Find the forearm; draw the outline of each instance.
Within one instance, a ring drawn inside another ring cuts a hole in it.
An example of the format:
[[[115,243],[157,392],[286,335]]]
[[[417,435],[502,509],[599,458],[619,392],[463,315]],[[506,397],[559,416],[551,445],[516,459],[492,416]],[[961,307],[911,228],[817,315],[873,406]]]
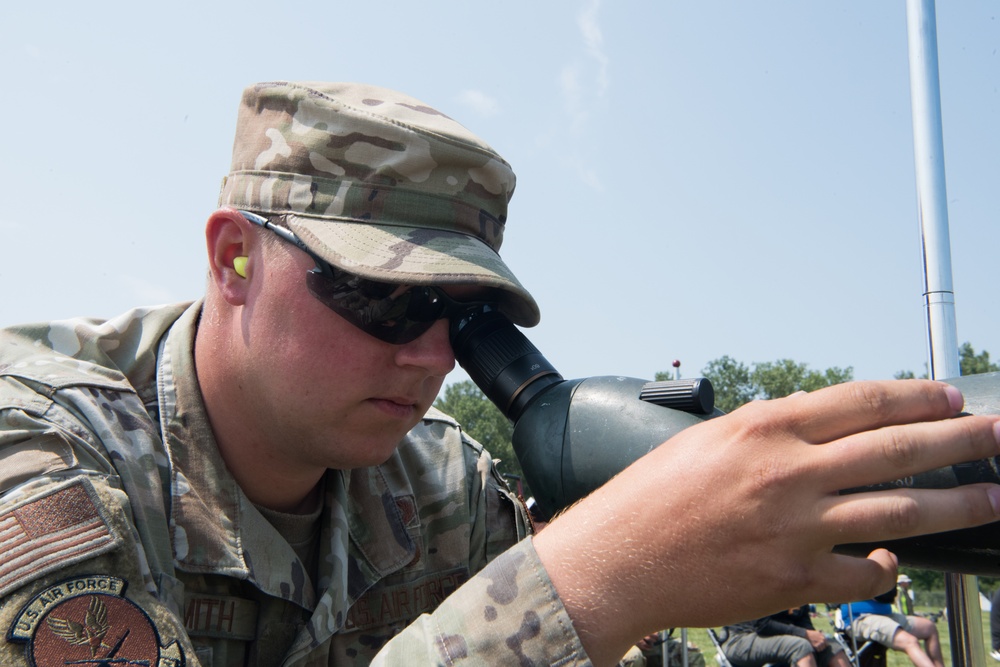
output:
[[[608,489],[602,488],[555,520],[535,537],[535,548],[569,615],[584,647],[595,665],[612,665],[640,638],[657,629],[650,621],[648,605],[643,604],[643,592],[655,586],[660,590],[661,581],[650,581],[654,561],[641,553],[650,542],[645,538],[642,517],[627,518],[617,512],[615,499],[608,495]],[[682,573],[686,578],[693,573]],[[668,588],[670,582],[662,582]]]

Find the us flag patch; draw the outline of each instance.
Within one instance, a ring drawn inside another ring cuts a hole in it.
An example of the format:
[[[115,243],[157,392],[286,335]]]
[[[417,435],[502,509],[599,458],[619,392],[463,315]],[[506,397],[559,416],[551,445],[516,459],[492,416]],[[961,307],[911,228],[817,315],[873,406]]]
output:
[[[47,573],[110,550],[119,545],[121,539],[108,524],[100,513],[90,481],[80,479],[30,498],[0,513],[0,598],[14,589]]]

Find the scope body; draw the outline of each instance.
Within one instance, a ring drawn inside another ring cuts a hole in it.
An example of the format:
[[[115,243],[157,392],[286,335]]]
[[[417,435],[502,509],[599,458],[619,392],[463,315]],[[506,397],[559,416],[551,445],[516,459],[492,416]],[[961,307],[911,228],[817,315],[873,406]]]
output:
[[[697,414],[666,407],[638,399],[647,381],[629,377],[601,376],[565,381],[549,386],[522,414],[515,424],[511,441],[526,479],[542,512],[548,516],[582,498],[605,483],[632,463],[684,429],[721,413]]]
[[[527,482],[546,518],[594,491],[624,469],[684,429],[723,414],[715,408],[691,412],[659,405],[640,399],[646,380],[614,376],[564,380],[539,352],[499,311],[477,315],[452,326],[452,342],[457,359],[473,380],[514,424],[513,445]],[[836,551],[864,556],[876,547],[886,547],[895,553],[903,565],[955,573],[1000,576],[1000,522],[984,526],[879,543],[838,545]],[[1000,483],[1000,456],[946,467],[872,486],[845,489],[842,493],[878,491],[890,488],[948,488],[975,482]],[[967,414],[1000,414],[1000,373],[989,373],[946,380],[963,391]],[[743,463],[739,460],[732,461],[734,469]]]

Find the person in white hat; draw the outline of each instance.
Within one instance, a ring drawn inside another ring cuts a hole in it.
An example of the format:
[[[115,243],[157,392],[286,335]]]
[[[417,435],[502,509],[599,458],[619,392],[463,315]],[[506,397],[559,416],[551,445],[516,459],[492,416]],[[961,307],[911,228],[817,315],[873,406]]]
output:
[[[899,613],[906,615],[914,615],[914,592],[911,586],[912,582],[911,578],[904,574],[899,574],[897,578],[897,589],[896,606]]]

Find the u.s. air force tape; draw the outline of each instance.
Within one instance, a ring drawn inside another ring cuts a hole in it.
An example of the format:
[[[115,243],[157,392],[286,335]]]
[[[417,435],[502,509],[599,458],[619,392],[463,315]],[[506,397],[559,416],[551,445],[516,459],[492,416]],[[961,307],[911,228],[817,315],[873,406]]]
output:
[[[155,626],[150,618],[140,607],[124,596],[127,581],[107,575],[90,575],[64,580],[41,591],[22,608],[8,631],[7,641],[25,643],[27,655],[35,667],[62,667],[69,664],[90,665],[147,665],[151,667],[183,667],[185,660],[181,647],[174,641],[163,647]]]

